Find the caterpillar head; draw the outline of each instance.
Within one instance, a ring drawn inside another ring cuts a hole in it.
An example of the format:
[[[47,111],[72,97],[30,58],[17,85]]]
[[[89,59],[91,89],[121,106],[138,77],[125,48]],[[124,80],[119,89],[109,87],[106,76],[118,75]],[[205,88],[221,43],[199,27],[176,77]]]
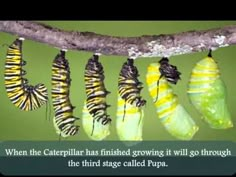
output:
[[[33,92],[34,88],[34,86],[32,85],[26,85],[25,87],[25,91],[27,91],[29,93]]]
[[[168,58],[163,58],[159,61],[160,65],[160,68],[159,68],[161,75],[162,76],[166,76],[164,77],[168,80],[167,81],[173,84],[176,84],[180,78],[181,73],[178,71],[176,66],[172,65],[169,64],[169,62]]]

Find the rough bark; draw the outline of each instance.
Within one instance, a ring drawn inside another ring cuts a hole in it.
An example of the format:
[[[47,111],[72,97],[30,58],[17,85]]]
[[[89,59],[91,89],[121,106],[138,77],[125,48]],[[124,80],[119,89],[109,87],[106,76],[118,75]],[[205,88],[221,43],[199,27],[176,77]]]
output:
[[[198,52],[211,49],[214,50],[218,48],[236,44],[236,26],[228,26],[216,29],[212,29],[199,31],[189,31],[176,34],[156,35],[146,35],[138,37],[117,37],[98,34],[91,32],[67,31],[59,29],[40,23],[29,21],[0,21],[0,31],[16,35],[31,40],[47,44],[51,46],[69,50],[79,50],[100,53],[104,55],[116,55],[134,57],[132,58],[141,57],[168,57],[176,55]]]

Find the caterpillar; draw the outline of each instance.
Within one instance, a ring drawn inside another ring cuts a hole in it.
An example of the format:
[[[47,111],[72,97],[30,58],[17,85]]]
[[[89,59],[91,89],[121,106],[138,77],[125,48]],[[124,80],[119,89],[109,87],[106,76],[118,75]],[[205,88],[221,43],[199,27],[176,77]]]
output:
[[[20,109],[26,111],[30,111],[35,110],[39,108],[46,103],[48,99],[48,95],[46,86],[44,84],[40,83],[34,86],[32,85],[28,85],[28,80],[22,76],[26,75],[26,71],[21,68],[25,65],[27,61],[23,60],[22,53],[22,44],[23,38],[18,38],[8,47],[6,59],[5,64],[5,76],[4,74],[6,92],[8,97],[13,104]]]
[[[233,125],[230,114],[228,108],[226,104],[226,90],[225,85],[220,76],[220,72],[217,64],[213,58],[210,49],[208,56],[199,61],[195,66],[192,71],[191,76],[189,81],[188,90],[187,92],[191,102],[196,109],[196,110],[200,112],[203,117],[204,121],[212,128],[219,129],[224,129],[228,128],[233,127]]]
[[[169,60],[167,58],[163,58],[157,63],[152,63],[148,66],[148,70],[146,75],[146,79],[148,87],[149,92],[151,96],[156,107],[156,111],[159,118],[161,122],[170,134],[178,139],[185,140],[191,140],[194,135],[199,129],[197,125],[196,125],[194,121],[184,108],[178,101],[177,95],[174,94],[172,89],[169,83],[176,84],[180,77],[180,73],[177,69],[177,67],[169,64]]]
[[[70,77],[70,68],[68,60],[65,57],[65,51],[61,50],[59,54],[57,54],[57,55],[53,61],[52,70],[52,92],[51,90],[53,108],[55,113],[54,119],[53,119],[55,130],[56,128],[56,133],[60,135],[60,137],[66,137],[76,135],[79,131],[79,126],[75,125],[75,121],[80,119],[74,116],[73,115],[73,111],[75,107],[73,106],[72,105],[69,97],[70,93],[71,78]]]
[[[128,58],[126,62],[123,65],[119,75],[118,84],[118,101],[117,106],[118,104],[116,126],[118,137],[123,141],[142,141],[142,134],[143,122],[144,112],[142,108],[146,103],[146,99],[145,101],[140,95],[140,93],[143,87],[142,88],[142,83],[138,79],[139,74],[137,69],[134,65],[134,60],[130,58]]]
[[[109,106],[106,102],[106,97],[110,92],[106,90],[104,83],[104,79],[105,79],[103,67],[101,63],[99,61],[99,56],[95,53],[88,61],[85,68],[85,72],[84,77],[86,94],[87,98],[84,104],[82,121],[83,127],[87,135],[93,140],[98,140],[96,141],[102,140],[108,136],[110,134],[109,127],[111,120],[110,116],[107,113],[107,109],[110,105]]]

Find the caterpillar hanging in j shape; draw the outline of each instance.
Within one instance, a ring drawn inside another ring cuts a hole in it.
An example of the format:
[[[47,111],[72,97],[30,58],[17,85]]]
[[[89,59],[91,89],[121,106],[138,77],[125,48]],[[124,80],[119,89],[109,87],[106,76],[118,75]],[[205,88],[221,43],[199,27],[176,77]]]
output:
[[[21,68],[25,65],[26,65],[26,61],[23,60],[22,53],[22,44],[24,39],[22,38],[18,38],[8,47],[5,65],[5,76],[4,74],[6,91],[9,98],[14,105],[22,110],[27,111],[31,111],[39,108],[46,103],[47,103],[48,97],[47,89],[45,85],[40,83],[34,86],[32,85],[28,85],[28,80],[22,76],[26,75],[26,71]]]
[[[163,58],[157,63],[153,63],[148,66],[148,70],[146,75],[146,79],[148,87],[149,92],[151,96],[156,107],[156,111],[159,118],[161,122],[169,133],[173,136],[179,139],[184,140],[191,140],[199,128],[191,117],[182,105],[178,101],[177,95],[174,94],[172,89],[169,83],[176,84],[180,77],[180,73],[177,69],[177,67],[169,64],[169,60],[167,58]]]
[[[142,135],[144,112],[142,107],[146,104],[146,100],[145,100],[141,98],[140,93],[142,89],[142,84],[138,79],[139,74],[137,69],[134,65],[134,59],[132,59],[128,58],[126,62],[123,65],[119,75],[118,84],[118,104],[116,126],[118,136],[120,140],[125,141],[142,141]]]
[[[106,90],[104,82],[105,77],[104,74],[103,66],[102,65],[99,61],[99,56],[95,54],[88,60],[88,61],[85,68],[85,72],[84,76],[85,80],[85,87],[87,98],[84,104],[83,111],[82,124],[85,131],[89,138],[93,140],[99,141],[105,139],[110,133],[109,126],[110,128],[111,119],[109,115],[107,113],[107,109],[110,105],[109,106],[106,102],[106,97],[110,92]]]
[[[208,123],[211,128],[220,129],[224,129],[228,128],[233,127],[233,125],[229,111],[226,102],[226,90],[224,82],[220,79],[220,72],[217,64],[213,58],[210,49],[208,56],[198,62],[193,69],[191,75],[189,82],[188,91],[187,91],[191,102],[194,106],[202,115],[203,120]]]

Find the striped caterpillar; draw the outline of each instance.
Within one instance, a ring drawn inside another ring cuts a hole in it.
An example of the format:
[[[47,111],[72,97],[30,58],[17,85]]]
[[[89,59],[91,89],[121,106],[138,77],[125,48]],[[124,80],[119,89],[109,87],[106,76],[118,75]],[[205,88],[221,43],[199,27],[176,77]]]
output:
[[[69,96],[70,94],[70,83],[71,85],[70,70],[69,64],[65,56],[65,51],[61,51],[55,58],[53,62],[52,69],[52,98],[53,108],[55,112],[55,116],[53,120],[56,131],[61,137],[65,137],[72,136],[78,133],[79,131],[79,126],[75,125],[75,121],[79,119],[73,116],[73,110],[75,107],[71,104]]]
[[[110,105],[109,106],[106,102],[106,97],[110,92],[106,90],[104,83],[105,78],[102,64],[99,61],[99,56],[97,55],[93,55],[88,61],[85,68],[85,87],[86,91],[87,99],[84,104],[82,121],[83,127],[87,135],[93,140],[98,140],[96,141],[102,140],[108,136],[110,134],[109,127],[111,120],[110,116],[108,115],[107,114],[107,109]]]
[[[31,111],[39,108],[46,103],[47,103],[48,97],[47,89],[45,85],[40,83],[34,86],[32,85],[28,85],[28,80],[22,76],[26,75],[26,71],[22,69],[22,66],[26,65],[26,61],[23,60],[22,55],[22,44],[23,38],[19,38],[14,41],[8,48],[6,60],[5,65],[5,85],[8,97],[15,106],[22,110],[27,111]]]

